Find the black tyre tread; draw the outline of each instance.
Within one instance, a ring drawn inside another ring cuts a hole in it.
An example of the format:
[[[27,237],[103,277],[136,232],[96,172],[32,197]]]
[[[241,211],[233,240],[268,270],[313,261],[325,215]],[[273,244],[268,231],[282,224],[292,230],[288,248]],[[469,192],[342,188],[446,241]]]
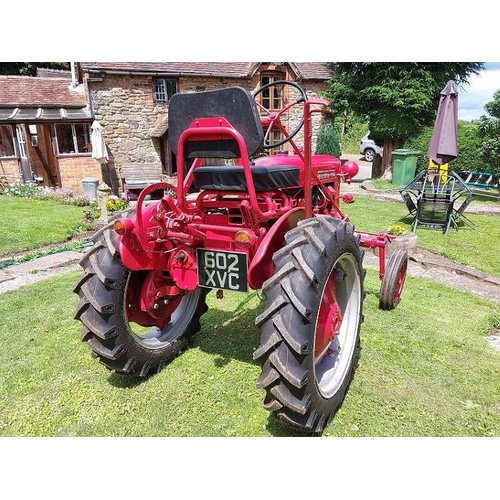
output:
[[[116,234],[112,230],[111,223],[96,237],[95,244],[80,261],[83,274],[72,289],[80,298],[74,317],[82,323],[81,340],[87,343],[95,357],[110,370],[136,377],[145,377],[150,374],[158,372],[171,360],[187,347],[191,337],[201,329],[200,317],[208,310],[205,300],[208,290],[202,289],[191,321],[179,337],[164,347],[157,349],[148,349],[141,346],[133,339],[133,335],[128,329],[122,309],[125,283],[130,272],[122,264],[115,243]]]
[[[305,362],[307,356],[313,356],[311,343],[310,332],[314,319],[312,308],[305,303],[304,297],[312,293],[317,294],[321,279],[321,273],[325,273],[325,259],[331,256],[337,243],[346,238],[355,243],[357,263],[359,267],[362,290],[365,273],[362,267],[362,252],[359,246],[359,236],[354,233],[354,228],[346,222],[330,217],[316,217],[299,222],[297,227],[289,231],[285,236],[286,245],[274,254],[273,260],[277,273],[263,284],[263,291],[266,297],[266,305],[264,310],[256,319],[256,325],[261,328],[261,342],[252,357],[261,364],[262,372],[256,386],[265,390],[264,407],[280,420],[304,431],[321,432],[331,419],[335,411],[318,411],[312,403],[311,394],[305,389],[311,378]],[[336,406],[340,406],[341,401],[335,401]],[[362,311],[360,311],[360,323],[362,320]]]
[[[396,284],[396,280],[403,265],[408,263],[408,254],[406,249],[400,248],[391,255],[386,267],[386,272],[382,280],[379,296],[379,308],[383,310],[392,310],[397,306],[400,301],[394,302],[393,298],[394,296]]]

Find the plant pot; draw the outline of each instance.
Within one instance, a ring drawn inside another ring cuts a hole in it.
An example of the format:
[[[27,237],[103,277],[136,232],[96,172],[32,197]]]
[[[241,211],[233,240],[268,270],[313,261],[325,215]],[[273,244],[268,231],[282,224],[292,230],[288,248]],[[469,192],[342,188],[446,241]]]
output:
[[[402,236],[398,236],[391,242],[386,245],[386,258],[388,258],[397,250],[404,247],[407,251],[409,257],[414,254],[417,248],[417,233],[409,233]]]

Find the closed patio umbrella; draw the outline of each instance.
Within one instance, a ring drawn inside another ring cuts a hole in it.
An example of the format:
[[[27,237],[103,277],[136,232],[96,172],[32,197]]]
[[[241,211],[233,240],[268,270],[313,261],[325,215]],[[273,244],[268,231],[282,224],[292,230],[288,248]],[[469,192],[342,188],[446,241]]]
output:
[[[102,133],[103,128],[98,121],[94,121],[91,126],[92,159],[93,158],[98,160],[102,163],[107,163],[109,159],[107,149]]]
[[[457,157],[458,153],[457,131],[458,113],[458,87],[454,81],[450,80],[442,91],[430,144],[426,155],[437,165],[442,165]]]

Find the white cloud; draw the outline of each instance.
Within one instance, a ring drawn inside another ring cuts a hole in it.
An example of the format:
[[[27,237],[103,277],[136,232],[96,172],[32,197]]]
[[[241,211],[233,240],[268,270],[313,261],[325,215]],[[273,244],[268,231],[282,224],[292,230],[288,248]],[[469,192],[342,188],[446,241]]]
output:
[[[495,91],[500,90],[500,63],[485,63],[485,69],[478,75],[474,75],[469,78],[469,84],[459,89],[458,104],[459,108],[457,117],[461,120],[470,120],[477,119],[482,115],[486,114],[484,108],[485,104],[489,102],[493,99],[493,95]]]

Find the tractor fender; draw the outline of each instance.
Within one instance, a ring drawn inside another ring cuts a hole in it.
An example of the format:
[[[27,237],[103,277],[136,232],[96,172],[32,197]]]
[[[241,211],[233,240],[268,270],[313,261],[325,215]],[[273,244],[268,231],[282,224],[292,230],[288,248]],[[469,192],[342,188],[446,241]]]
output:
[[[265,281],[275,273],[272,258],[275,252],[285,245],[284,237],[287,232],[297,226],[299,221],[305,219],[305,208],[298,207],[282,215],[273,225],[260,244],[256,253],[250,264],[248,271],[248,280],[249,286],[253,289],[260,289]]]

